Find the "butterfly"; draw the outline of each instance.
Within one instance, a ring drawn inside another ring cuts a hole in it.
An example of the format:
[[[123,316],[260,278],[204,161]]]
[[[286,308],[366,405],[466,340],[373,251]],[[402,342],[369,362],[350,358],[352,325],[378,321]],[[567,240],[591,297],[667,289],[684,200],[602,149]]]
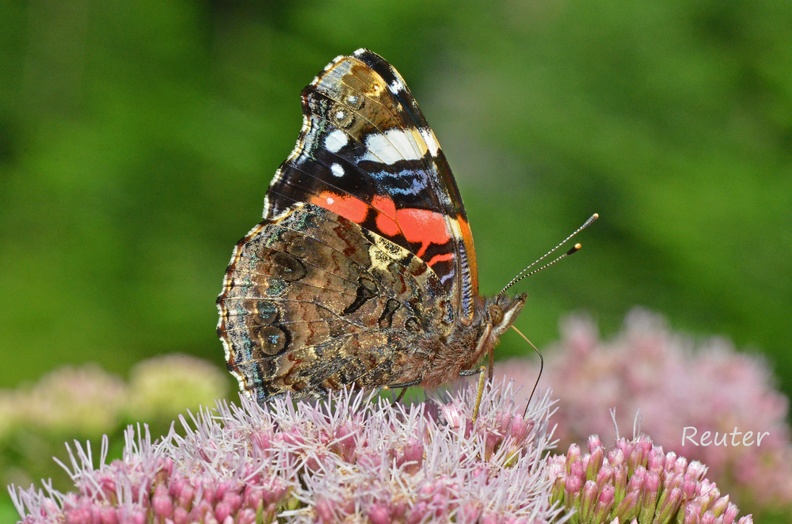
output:
[[[402,77],[386,60],[369,50],[361,49],[335,59],[302,91],[303,125],[294,150],[278,169],[265,196],[263,220],[236,244],[217,303],[220,317],[217,330],[224,347],[228,369],[238,379],[241,390],[262,404],[272,397],[289,393],[294,397],[319,396],[341,387],[368,388],[403,388],[414,384],[430,389],[472,372],[485,354],[491,359],[499,337],[509,328],[525,304],[526,295],[481,297],[473,238],[457,184],[439,144]]]

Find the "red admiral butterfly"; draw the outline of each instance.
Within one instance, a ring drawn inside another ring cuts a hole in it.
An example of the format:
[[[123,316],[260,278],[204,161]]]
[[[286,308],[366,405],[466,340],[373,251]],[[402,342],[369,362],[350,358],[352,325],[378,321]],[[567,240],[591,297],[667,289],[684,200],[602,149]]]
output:
[[[432,388],[470,372],[485,353],[490,358],[500,335],[510,326],[525,303],[526,295],[480,297],[473,239],[459,191],[442,150],[402,77],[381,56],[362,48],[350,56],[338,56],[302,92],[304,122],[295,148],[278,170],[265,197],[263,219],[235,247],[217,303],[220,315],[217,331],[223,343],[228,367],[239,381],[241,389],[261,403],[274,395],[315,396],[346,386],[361,388],[421,386]]]

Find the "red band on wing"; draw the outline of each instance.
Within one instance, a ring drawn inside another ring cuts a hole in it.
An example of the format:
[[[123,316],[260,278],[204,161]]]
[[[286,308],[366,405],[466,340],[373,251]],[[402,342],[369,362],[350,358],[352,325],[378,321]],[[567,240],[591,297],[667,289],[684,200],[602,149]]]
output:
[[[401,232],[407,242],[414,244],[421,244],[421,248],[415,253],[419,258],[423,257],[430,244],[442,245],[451,240],[451,235],[446,218],[442,213],[418,208],[409,208],[397,209],[393,200],[387,196],[376,195],[372,201],[372,207],[379,211],[376,221],[377,226],[384,235],[393,237]]]
[[[422,248],[415,254],[421,258],[430,244],[436,244],[441,245],[445,244],[451,240],[451,233],[445,216],[438,212],[423,209],[413,208],[406,208],[404,209],[399,209],[396,213],[397,220],[407,241],[411,243],[420,243]]]
[[[392,237],[398,235],[400,228],[396,220],[396,210],[394,201],[388,197],[376,196],[372,199],[372,207],[379,212],[376,217],[375,221],[378,228],[384,235]]]
[[[324,191],[318,196],[314,196],[310,198],[310,203],[314,204],[329,210],[347,219],[359,224],[365,220],[370,206],[365,202],[357,198],[349,196],[344,196],[328,191]]]
[[[394,201],[390,197],[386,196],[375,195],[372,200],[371,206],[380,212],[393,219],[396,214],[396,207]]]
[[[443,245],[452,240],[452,232],[445,216],[439,212],[417,208],[396,209],[395,203],[390,197],[377,195],[372,200],[371,205],[356,197],[340,195],[327,190],[318,195],[310,198],[310,202],[333,212],[356,223],[361,224],[366,220],[369,210],[373,208],[376,212],[375,223],[380,234],[387,237],[396,237],[400,232],[409,244],[420,244],[420,248],[415,254],[421,259],[431,244]],[[453,253],[436,254],[427,264],[431,265],[453,259]],[[470,231],[466,222],[462,222],[463,234],[470,238]]]
[[[448,253],[438,254],[433,257],[427,263],[430,267],[434,267],[437,264],[441,262],[451,261],[454,257],[453,253]]]

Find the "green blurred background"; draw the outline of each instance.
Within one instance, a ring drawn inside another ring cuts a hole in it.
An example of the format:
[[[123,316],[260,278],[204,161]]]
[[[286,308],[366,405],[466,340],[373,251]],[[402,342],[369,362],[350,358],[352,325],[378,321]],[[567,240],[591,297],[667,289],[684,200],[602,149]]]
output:
[[[792,3],[767,1],[650,1],[326,2],[49,1],[3,2],[0,13],[0,312],[0,387],[11,387],[67,363],[94,361],[117,373],[149,356],[181,350],[223,364],[222,348],[215,335],[215,300],[234,243],[260,219],[263,195],[277,166],[291,150],[301,124],[299,92],[331,58],[365,45],[390,60],[407,80],[439,138],[458,180],[476,236],[483,293],[497,292],[508,279],[596,211],[603,218],[580,238],[585,250],[570,260],[517,286],[531,295],[517,325],[540,347],[556,338],[559,316],[576,310],[592,313],[606,334],[615,330],[628,309],[640,304],[667,315],[673,327],[699,334],[722,334],[769,357],[787,394],[792,390],[792,360],[789,349],[792,294]],[[528,353],[516,336],[506,335],[498,355]]]

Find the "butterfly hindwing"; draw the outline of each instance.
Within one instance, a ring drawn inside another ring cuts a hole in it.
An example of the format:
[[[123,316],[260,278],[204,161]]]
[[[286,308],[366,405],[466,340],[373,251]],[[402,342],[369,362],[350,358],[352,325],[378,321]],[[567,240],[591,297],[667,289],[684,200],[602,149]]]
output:
[[[392,385],[419,380],[424,372],[438,335],[448,334],[453,317],[450,301],[436,276],[422,260],[384,238],[372,235],[357,224],[315,205],[300,202],[275,219],[261,222],[238,244],[231,261],[220,299],[221,319],[218,330],[225,345],[228,365],[243,387],[260,401],[288,391],[296,395],[317,394],[346,385],[361,387]]]

